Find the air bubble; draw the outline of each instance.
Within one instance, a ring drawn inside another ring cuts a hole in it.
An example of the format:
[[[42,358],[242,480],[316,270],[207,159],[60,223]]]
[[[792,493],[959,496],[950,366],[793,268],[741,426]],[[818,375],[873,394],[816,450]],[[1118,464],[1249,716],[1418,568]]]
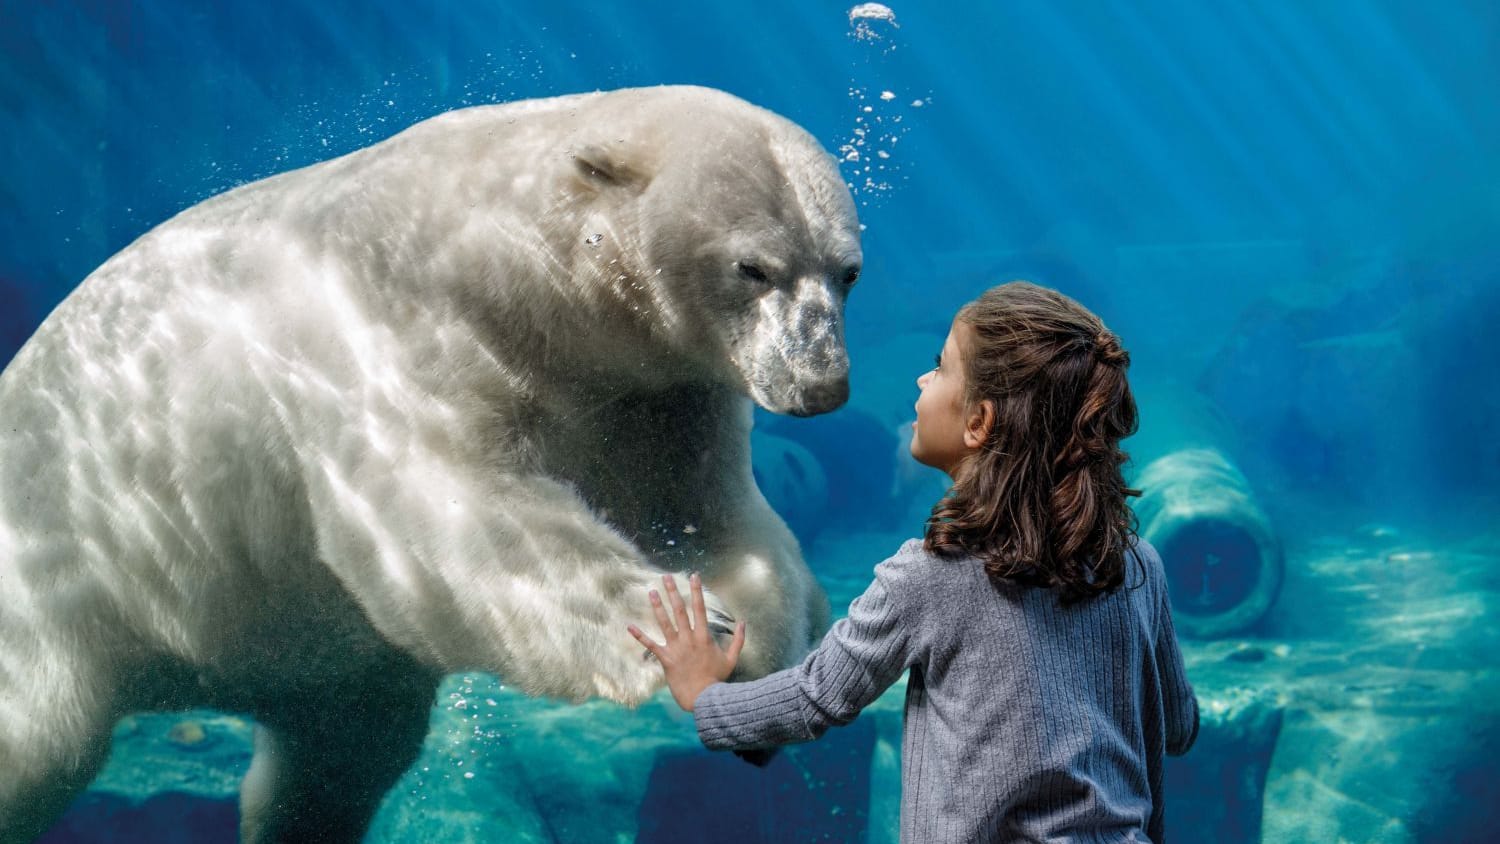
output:
[[[891,29],[899,28],[893,11],[889,7],[879,3],[864,3],[848,9],[849,24],[853,28],[852,37],[861,41],[879,42],[884,38],[871,23],[888,24]]]

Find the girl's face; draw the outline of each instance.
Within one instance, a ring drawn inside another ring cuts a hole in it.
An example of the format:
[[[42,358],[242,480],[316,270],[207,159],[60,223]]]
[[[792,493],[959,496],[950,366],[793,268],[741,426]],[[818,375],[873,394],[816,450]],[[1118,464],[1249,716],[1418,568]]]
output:
[[[976,451],[983,443],[989,421],[982,408],[967,413],[963,404],[966,389],[963,350],[972,329],[960,320],[954,320],[935,367],[916,379],[921,392],[916,403],[917,419],[914,423],[910,449],[913,457],[919,462],[943,471],[952,477],[963,459]]]

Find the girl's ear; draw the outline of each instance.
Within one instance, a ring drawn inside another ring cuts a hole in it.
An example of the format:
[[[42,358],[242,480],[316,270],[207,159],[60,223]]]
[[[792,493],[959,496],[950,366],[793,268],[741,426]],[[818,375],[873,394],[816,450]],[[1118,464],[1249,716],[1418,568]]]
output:
[[[983,446],[988,440],[996,420],[997,412],[994,401],[989,399],[982,399],[967,416],[963,438],[966,448],[977,449]]]

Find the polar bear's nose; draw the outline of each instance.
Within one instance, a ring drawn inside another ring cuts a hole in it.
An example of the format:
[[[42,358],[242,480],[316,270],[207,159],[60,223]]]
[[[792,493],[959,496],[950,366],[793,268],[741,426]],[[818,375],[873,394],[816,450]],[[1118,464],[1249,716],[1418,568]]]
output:
[[[803,389],[800,404],[789,409],[790,414],[797,416],[809,416],[829,412],[838,408],[847,402],[849,395],[849,385],[847,375],[841,377],[831,378],[811,384]]]

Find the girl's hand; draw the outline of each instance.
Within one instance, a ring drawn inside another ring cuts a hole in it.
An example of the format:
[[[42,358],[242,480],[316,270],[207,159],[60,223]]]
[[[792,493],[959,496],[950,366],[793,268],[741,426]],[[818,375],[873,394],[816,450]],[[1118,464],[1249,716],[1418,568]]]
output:
[[[664,575],[663,580],[673,613],[670,619],[657,591],[650,591],[652,607],[666,644],[657,644],[632,624],[627,629],[663,665],[668,685],[677,703],[686,711],[692,712],[698,695],[706,688],[729,677],[737,661],[745,640],[745,623],[741,621],[727,650],[721,650],[709,630],[700,577],[696,573],[690,576],[692,615],[690,619],[672,576]]]

